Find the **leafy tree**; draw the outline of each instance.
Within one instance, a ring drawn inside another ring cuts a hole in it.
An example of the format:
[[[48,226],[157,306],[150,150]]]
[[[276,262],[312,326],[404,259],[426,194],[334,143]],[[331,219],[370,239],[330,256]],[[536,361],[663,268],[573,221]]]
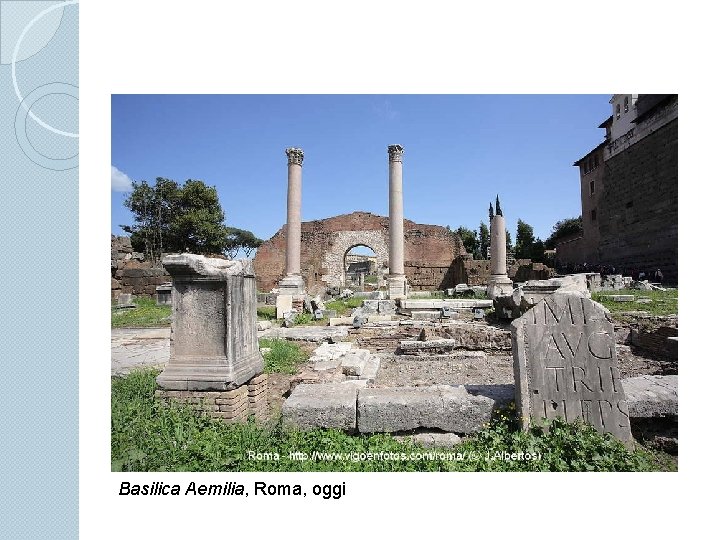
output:
[[[490,248],[490,234],[489,227],[483,222],[481,222],[478,237],[480,256],[481,259],[490,259],[490,254],[489,250]]]
[[[241,249],[244,251],[246,256],[250,257],[251,252],[262,244],[263,240],[256,237],[252,232],[234,227],[226,227],[227,235],[225,254],[232,259],[236,257]]]
[[[467,253],[472,255],[474,259],[480,258],[480,246],[477,231],[468,229],[461,226],[455,232],[461,239]]]
[[[518,218],[517,226],[516,241],[515,255],[517,259],[531,258],[532,246],[535,240],[533,227]]]
[[[558,239],[581,232],[583,231],[581,215],[575,218],[569,218],[556,222],[554,226],[551,234],[545,242],[546,249],[552,249],[556,246]]]
[[[204,254],[220,254],[226,246],[226,230],[223,223],[224,216],[215,187],[206,186],[201,180],[187,180],[182,186],[170,179],[157,178],[155,186],[151,186],[145,181],[131,183],[134,188],[123,203],[134,215],[135,225],[121,225],[122,230],[129,233],[133,249],[144,252],[150,259],[157,260],[163,253],[186,252]]]
[[[516,253],[515,252],[516,247],[514,247],[512,243],[512,239],[509,231],[506,228],[506,250],[508,255]]]
[[[516,238],[515,255],[516,259],[530,259],[535,262],[543,262],[545,245],[541,239],[535,237],[533,227],[519,219],[518,221]]]

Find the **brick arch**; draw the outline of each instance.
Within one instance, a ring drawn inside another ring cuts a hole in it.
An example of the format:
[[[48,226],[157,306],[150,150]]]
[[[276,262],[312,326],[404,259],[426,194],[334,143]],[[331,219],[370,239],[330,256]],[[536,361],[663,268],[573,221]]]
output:
[[[308,291],[313,295],[324,293],[329,286],[343,286],[345,274],[343,264],[346,251],[357,245],[366,245],[374,251],[378,259],[378,268],[382,271],[389,258],[389,218],[365,212],[355,212],[318,220],[301,223],[301,272]],[[468,257],[459,237],[443,226],[418,224],[406,219],[404,223],[405,263],[405,273],[411,286],[418,290],[446,288],[467,280],[459,257]],[[254,263],[259,291],[269,291],[277,287],[285,271],[286,225],[258,248]],[[380,284],[383,276],[379,275]]]
[[[356,231],[340,231],[333,233],[330,243],[330,247],[324,252],[323,265],[324,272],[321,279],[329,286],[345,287],[345,268],[344,264],[347,253],[353,248],[359,246],[365,246],[373,250],[377,258],[378,278],[380,283],[386,273],[389,260],[389,238],[387,232],[383,230],[360,230]]]

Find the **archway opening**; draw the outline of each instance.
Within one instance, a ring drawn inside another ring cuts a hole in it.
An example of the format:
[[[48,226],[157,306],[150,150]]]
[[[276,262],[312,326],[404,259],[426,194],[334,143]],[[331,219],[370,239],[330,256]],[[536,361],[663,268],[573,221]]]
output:
[[[359,244],[352,247],[346,252],[343,262],[344,276],[345,286],[354,290],[363,291],[370,291],[377,290],[381,284],[382,278],[382,269],[378,267],[378,257],[374,250],[368,246]]]

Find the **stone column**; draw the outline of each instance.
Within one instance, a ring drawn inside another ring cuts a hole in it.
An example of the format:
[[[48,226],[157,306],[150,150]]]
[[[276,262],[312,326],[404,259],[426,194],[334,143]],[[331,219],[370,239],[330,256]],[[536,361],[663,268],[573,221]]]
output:
[[[404,150],[401,145],[389,145],[388,149],[389,159],[389,261],[388,294],[390,299],[407,298],[407,282],[404,273],[404,224],[402,190],[402,158]]]
[[[286,245],[286,266],[285,277],[279,282],[280,294],[291,295],[297,295],[304,294],[305,285],[301,275],[300,264],[301,236],[301,195],[303,151],[298,148],[287,148],[285,151],[288,158],[288,175]]]
[[[230,261],[189,254],[167,255],[163,260],[163,264],[172,277],[172,318],[170,348],[170,356],[167,366],[156,380],[161,389],[173,391],[228,391],[236,389],[263,371],[264,362],[258,348],[255,276],[251,260]]]
[[[507,258],[506,237],[505,220],[499,205],[499,200],[496,204],[496,214],[491,218],[490,233],[491,240],[490,249],[491,253],[490,257],[491,261],[491,275],[488,280],[487,297],[493,299],[498,296],[511,295],[513,290],[513,284],[507,274]]]

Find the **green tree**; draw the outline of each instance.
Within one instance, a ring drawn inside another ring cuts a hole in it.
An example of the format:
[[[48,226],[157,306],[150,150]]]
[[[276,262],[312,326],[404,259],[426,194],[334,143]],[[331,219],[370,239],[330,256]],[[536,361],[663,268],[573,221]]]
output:
[[[226,227],[227,235],[226,245],[224,253],[232,259],[235,258],[241,249],[244,251],[246,256],[250,257],[251,252],[259,247],[263,241],[255,236],[252,232],[234,227]]]
[[[483,222],[481,222],[478,236],[480,256],[481,259],[490,259],[490,254],[489,250],[490,248],[490,232],[488,226]]]
[[[206,185],[201,180],[187,180],[182,186],[173,180],[157,177],[155,186],[151,186],[145,181],[131,183],[133,188],[123,204],[133,213],[135,224],[120,226],[124,231],[129,233],[133,249],[144,252],[148,257],[156,261],[163,253],[186,252],[204,254],[220,254],[226,246],[226,230],[224,224],[224,214],[220,205],[216,189]]]
[[[581,215],[575,218],[569,218],[556,222],[554,226],[551,234],[545,242],[546,249],[554,249],[557,243],[558,239],[574,234],[578,233],[583,231]]]
[[[509,231],[506,228],[506,250],[508,255],[514,254],[515,252],[515,248],[513,245],[511,236]]]
[[[516,259],[524,259],[531,258],[532,246],[535,240],[533,227],[518,218],[517,227],[516,238],[515,255]]]
[[[530,259],[534,262],[543,262],[545,245],[541,239],[534,236],[534,231],[532,226],[519,219],[517,227],[515,253],[516,259]]]
[[[461,226],[455,232],[461,239],[467,253],[472,255],[474,259],[480,258],[480,246],[477,231],[468,229]]]

